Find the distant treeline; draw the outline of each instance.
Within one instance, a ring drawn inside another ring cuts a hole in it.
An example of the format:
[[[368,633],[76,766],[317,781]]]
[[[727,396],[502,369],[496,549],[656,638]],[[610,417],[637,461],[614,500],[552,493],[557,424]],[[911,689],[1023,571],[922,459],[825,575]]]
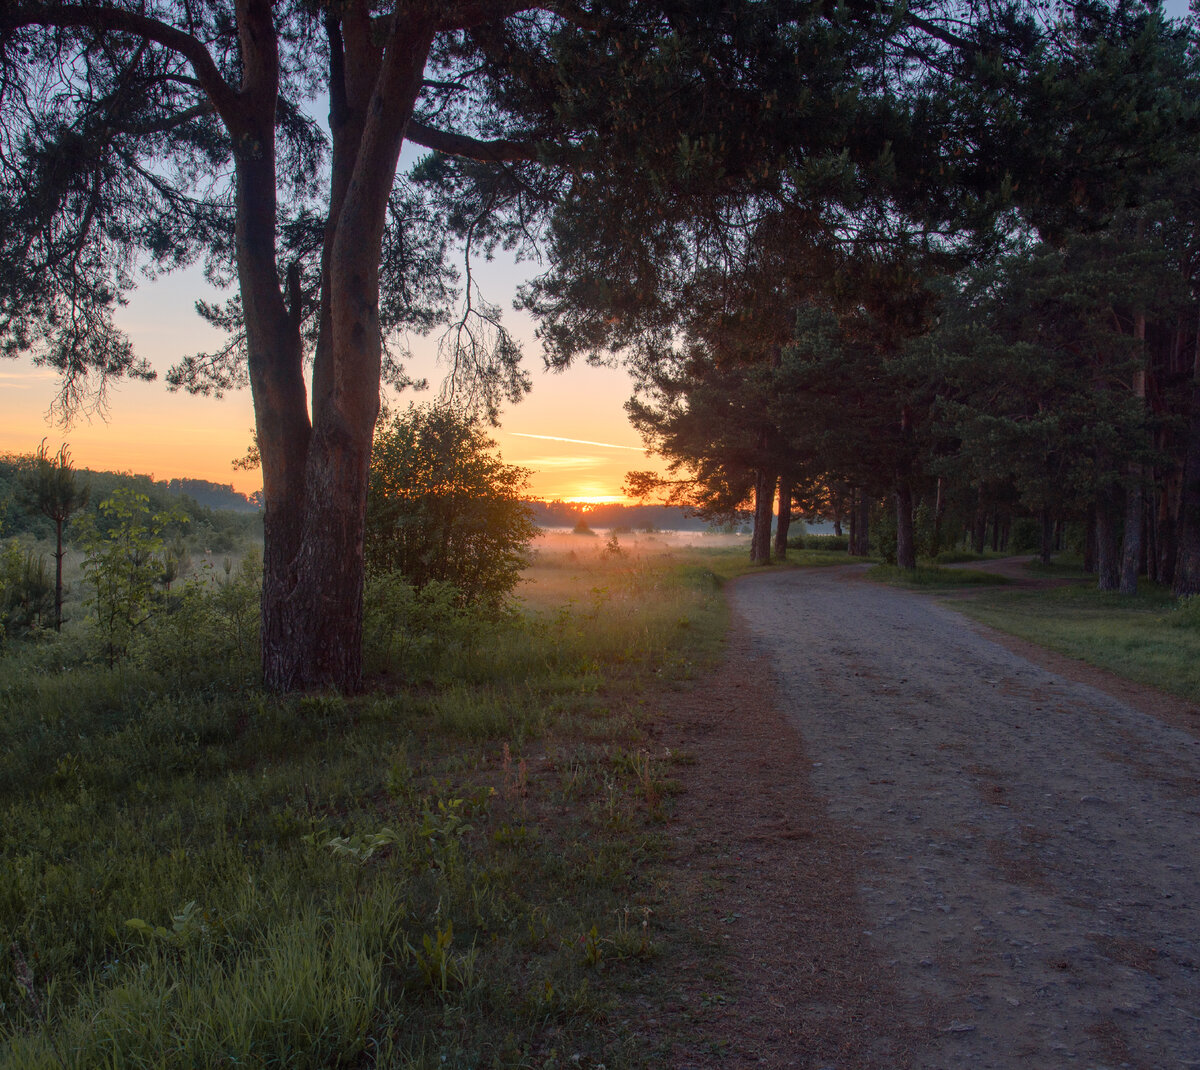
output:
[[[693,531],[707,530],[710,526],[709,520],[689,515],[682,508],[650,505],[602,504],[594,505],[560,501],[530,501],[535,521],[540,527],[574,527],[581,518],[592,528],[614,528],[625,527],[632,530]]]
[[[184,519],[176,527],[196,549],[224,553],[242,544],[247,537],[261,537],[261,517],[257,504],[228,486],[197,479],[154,480],[148,475],[81,469],[76,478],[90,489],[87,508],[72,518],[73,523],[87,513],[99,521],[98,506],[119,487],[129,487],[146,496],[154,512],[176,512]],[[53,538],[54,524],[43,514],[23,503],[18,491],[22,470],[30,465],[30,456],[10,455],[0,456],[0,538],[25,535],[40,539]]]

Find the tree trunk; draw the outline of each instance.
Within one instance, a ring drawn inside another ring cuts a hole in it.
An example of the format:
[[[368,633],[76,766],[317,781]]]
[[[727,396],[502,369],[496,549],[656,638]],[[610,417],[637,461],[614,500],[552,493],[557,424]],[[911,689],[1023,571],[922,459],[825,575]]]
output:
[[[1041,511],[1041,525],[1040,560],[1043,565],[1049,565],[1051,560],[1055,527],[1050,507],[1043,507]]]
[[[1096,526],[1096,549],[1098,589],[1104,591],[1118,591],[1120,584],[1120,546],[1117,504],[1111,492],[1105,491],[1098,496],[1095,508]]]
[[[1128,469],[1129,484],[1127,489],[1120,582],[1119,589],[1122,594],[1136,594],[1143,553],[1143,519],[1144,513],[1143,472],[1141,463],[1133,462]],[[1142,343],[1142,366],[1134,372],[1132,390],[1144,409],[1146,395],[1145,344],[1145,315],[1139,312],[1135,318],[1135,334]]]
[[[916,556],[913,519],[913,499],[911,486],[906,477],[898,481],[894,494],[896,510],[897,528],[897,564],[901,569],[916,569]]]
[[[859,496],[862,492],[856,488],[851,491],[848,520],[849,527],[848,544],[848,553],[853,556],[858,556],[858,508]]]
[[[330,210],[322,257],[322,285],[310,423],[306,404],[300,331],[302,316],[298,272],[288,272],[290,309],[279,290],[274,251],[274,163],[259,146],[273,146],[274,96],[268,116],[257,116],[263,132],[244,141],[250,152],[238,161],[238,268],[246,311],[247,343],[266,501],[262,633],[263,674],[267,688],[280,691],[328,687],[351,692],[361,687],[363,547],[367,476],[374,425],[378,413],[380,372],[379,268],[386,211],[399,154],[433,38],[436,10],[419,5],[397,12],[382,43],[364,5],[344,5],[341,24],[332,14],[325,20],[332,50],[330,104],[333,145]]]
[[[934,521],[931,552],[931,556],[936,558],[942,549],[944,515],[946,510],[946,500],[944,478],[939,475],[936,485],[936,493],[934,513]]]
[[[760,470],[756,475],[755,484],[755,500],[754,521],[750,557],[752,564],[770,564],[771,534],[771,525],[776,483],[775,474]]]
[[[775,540],[775,557],[780,561],[786,561],[788,532],[791,523],[792,485],[791,480],[785,476],[780,476],[778,488],[778,513]]]
[[[1157,512],[1157,581],[1167,586],[1172,586],[1174,582],[1177,548],[1176,535],[1177,527],[1173,505],[1178,499],[1177,490],[1179,482],[1178,474],[1171,474],[1165,481],[1158,495]]]
[[[978,555],[984,553],[987,527],[987,515],[982,488],[979,493],[979,497],[972,532],[972,551]]]
[[[1129,487],[1127,492],[1122,545],[1119,589],[1122,594],[1136,594],[1142,561],[1143,538],[1144,502],[1143,490],[1139,482]],[[1133,466],[1140,480],[1141,466]]]
[[[864,490],[860,490],[857,506],[858,512],[857,535],[858,542],[856,551],[856,555],[865,557],[870,555],[870,523],[871,501]]]
[[[1178,596],[1200,594],[1200,328],[1198,328],[1193,364],[1192,391],[1180,496],[1178,519],[1176,530],[1177,547],[1174,572],[1173,592]]]
[[[1097,574],[1097,530],[1096,511],[1094,507],[1088,510],[1085,522],[1085,535],[1083,569],[1087,574]]]

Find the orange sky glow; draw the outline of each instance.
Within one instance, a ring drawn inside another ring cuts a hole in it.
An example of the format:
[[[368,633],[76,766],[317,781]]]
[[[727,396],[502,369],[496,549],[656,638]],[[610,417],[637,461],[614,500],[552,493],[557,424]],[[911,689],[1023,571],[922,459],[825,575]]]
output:
[[[178,357],[214,346],[221,337],[195,314],[192,303],[206,292],[198,271],[142,285],[118,317],[139,354],[148,358],[159,374],[158,382],[116,382],[107,389],[104,408],[82,412],[65,428],[49,413],[59,387],[56,373],[20,360],[0,362],[0,453],[30,454],[44,437],[53,451],[65,440],[76,466],[143,473],[158,479],[193,477],[231,485],[245,494],[261,488],[261,473],[233,470],[231,462],[246,453],[254,423],[249,391],[237,391],[218,401],[169,391],[161,377]],[[659,459],[647,457],[622,408],[632,389],[624,370],[580,365],[561,373],[544,372],[532,321],[509,308],[504,321],[522,341],[534,384],[532,392],[521,404],[504,409],[500,427],[489,430],[505,462],[531,469],[530,497],[602,503],[626,500],[621,489],[626,471],[661,467]],[[430,379],[431,389],[422,393],[408,392],[388,399],[399,406],[433,398],[443,374],[436,361],[436,337],[411,339],[410,373]],[[483,264],[483,284],[489,299],[507,306],[520,274],[511,264]]]

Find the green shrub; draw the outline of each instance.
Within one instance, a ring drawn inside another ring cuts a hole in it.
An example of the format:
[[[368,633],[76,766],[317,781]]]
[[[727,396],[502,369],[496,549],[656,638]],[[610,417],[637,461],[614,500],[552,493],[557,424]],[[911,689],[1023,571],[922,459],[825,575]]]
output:
[[[375,575],[400,574],[418,591],[435,582],[452,583],[467,603],[497,603],[513,590],[529,560],[529,546],[537,530],[529,507],[521,498],[527,484],[528,470],[502,463],[492,452],[494,444],[475,422],[446,407],[411,408],[377,431],[370,470],[365,544],[366,568]]]
[[[155,603],[156,586],[163,575],[164,528],[180,518],[173,512],[152,512],[148,496],[126,488],[119,488],[99,505],[104,524],[98,526],[86,518],[79,540],[86,554],[83,564],[84,575],[94,593],[89,602],[95,613],[95,630],[101,641],[104,656],[110,666],[125,657],[135,634],[150,617]]]

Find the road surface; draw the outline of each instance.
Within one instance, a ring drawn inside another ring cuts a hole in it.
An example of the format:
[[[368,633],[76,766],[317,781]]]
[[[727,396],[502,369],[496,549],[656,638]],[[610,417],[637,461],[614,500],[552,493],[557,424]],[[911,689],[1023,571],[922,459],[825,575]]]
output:
[[[826,805],[828,821],[849,829],[860,853],[854,887],[829,892],[856,896],[870,944],[913,1006],[936,1007],[937,1028],[916,1055],[916,1066],[935,1068],[1085,1067],[1200,1068],[1200,741],[1093,688],[1053,675],[983,637],[967,620],[928,597],[866,583],[850,568],[763,573],[732,584],[729,597],[759,653],[774,669],[780,704],[802,737],[813,788]]]

